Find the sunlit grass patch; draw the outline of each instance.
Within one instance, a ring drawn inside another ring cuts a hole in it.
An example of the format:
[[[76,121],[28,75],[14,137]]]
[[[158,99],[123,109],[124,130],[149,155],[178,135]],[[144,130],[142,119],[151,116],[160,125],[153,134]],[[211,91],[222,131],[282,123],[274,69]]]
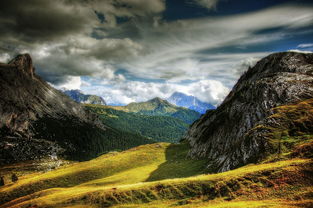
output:
[[[304,196],[308,193],[313,192],[309,187],[312,176],[305,175],[305,171],[312,171],[312,162],[307,159],[292,159],[294,160],[282,161],[271,163],[246,166],[235,170],[217,174],[201,175],[183,178],[179,178],[148,182],[136,182],[130,175],[137,174],[139,169],[134,168],[126,171],[125,175],[131,177],[128,184],[126,178],[117,181],[118,177],[111,176],[106,179],[95,181],[68,188],[48,189],[29,196],[17,203],[16,207],[32,204],[35,204],[41,207],[62,207],[69,205],[86,204],[87,208],[90,205],[101,207],[115,206],[125,207],[131,207],[131,203],[139,207],[145,207],[147,203],[154,203],[165,207],[175,204],[177,206],[188,207],[185,203],[192,203],[194,207],[205,207],[205,204],[217,200],[214,206],[218,207],[227,204],[229,200],[242,200],[245,202],[237,202],[238,206],[243,203],[253,200],[258,201],[272,198],[276,200],[289,197],[291,201],[295,201],[294,197]],[[172,204],[168,204],[163,201],[170,201]],[[256,201],[253,206],[258,207]],[[143,180],[140,176],[138,180]],[[107,185],[102,183],[107,181]],[[148,170],[141,169],[143,172]],[[217,201],[222,200],[222,202]]]

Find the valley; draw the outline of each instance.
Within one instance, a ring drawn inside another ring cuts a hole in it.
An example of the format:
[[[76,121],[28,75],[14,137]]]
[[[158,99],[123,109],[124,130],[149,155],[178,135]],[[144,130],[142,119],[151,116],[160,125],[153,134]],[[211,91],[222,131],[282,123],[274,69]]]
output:
[[[142,136],[158,142],[165,142],[178,143],[187,131],[190,124],[200,117],[200,114],[192,110],[172,105],[164,100],[158,98],[142,103],[135,103],[125,106],[108,106],[87,104],[85,108],[97,114],[104,123],[113,128],[126,132],[136,133]]]
[[[0,0],[0,208],[313,208],[313,0],[307,0],[113,0]]]
[[[220,106],[214,110],[208,110],[204,115],[184,107],[179,107],[159,98],[155,98],[145,102],[131,103],[125,106],[111,106],[95,104],[79,104],[47,84],[32,72],[31,59],[29,55],[20,55],[8,65],[0,65],[1,85],[13,93],[6,93],[1,103],[4,121],[1,127],[1,154],[2,163],[0,174],[3,178],[4,185],[0,187],[0,208],[42,208],[123,207],[215,207],[219,208],[228,207],[276,208],[281,207],[296,208],[313,206],[313,163],[312,159],[313,143],[313,100],[312,55],[287,52],[273,54],[263,59],[241,76],[238,82]],[[32,97],[25,87],[29,90],[40,87]],[[7,84],[12,77],[17,77],[14,85]],[[9,102],[16,103],[19,109],[6,105]],[[18,93],[29,98],[19,99]],[[37,99],[36,104],[28,103],[32,99]],[[43,154],[47,148],[50,152]],[[50,147],[58,147],[57,151]]]

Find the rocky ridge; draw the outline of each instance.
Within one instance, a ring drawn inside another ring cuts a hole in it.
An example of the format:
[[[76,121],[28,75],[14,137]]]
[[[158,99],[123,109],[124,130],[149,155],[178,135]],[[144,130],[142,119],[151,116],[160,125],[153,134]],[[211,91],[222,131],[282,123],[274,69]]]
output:
[[[38,159],[46,157],[56,158],[63,156],[70,159],[81,160],[89,159],[97,156],[101,153],[114,149],[123,149],[142,144],[151,142],[137,136],[124,133],[108,127],[101,122],[97,115],[89,111],[85,107],[71,99],[60,91],[56,90],[34,73],[35,71],[30,55],[24,54],[18,56],[7,64],[0,63],[0,159],[0,164],[18,161]]]
[[[259,161],[271,152],[271,147],[270,139],[264,135],[269,132],[268,128],[254,128],[264,125],[271,126],[270,122],[275,123],[275,120],[269,118],[275,113],[275,107],[288,104],[293,104],[313,97],[313,54],[306,54],[290,52],[283,52],[270,55],[261,60],[253,67],[243,74],[232,90],[220,106],[215,110],[209,111],[191,126],[185,138],[191,145],[189,156],[193,158],[207,158],[209,162],[209,167],[221,172],[236,168],[251,162],[255,162]],[[281,125],[280,120],[276,120],[276,127]]]

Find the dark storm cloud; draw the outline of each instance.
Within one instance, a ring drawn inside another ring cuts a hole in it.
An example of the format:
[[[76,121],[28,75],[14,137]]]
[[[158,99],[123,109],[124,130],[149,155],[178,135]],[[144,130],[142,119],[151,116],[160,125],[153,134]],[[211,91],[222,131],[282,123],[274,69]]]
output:
[[[86,29],[87,25],[96,23],[96,19],[91,17],[97,17],[91,10],[86,10],[74,5],[64,4],[64,1],[57,0],[55,1],[29,0],[19,1],[21,0],[12,0],[8,1],[0,1],[0,18],[1,36],[5,36],[7,38],[13,37],[22,41],[45,41],[52,40],[63,37],[70,34],[82,32]]]
[[[0,60],[6,60],[18,53],[30,53],[33,58],[38,73],[51,83],[58,84],[66,82],[75,83],[74,87],[79,87],[82,82],[81,76],[96,77],[111,85],[121,86],[115,91],[108,87],[106,93],[112,92],[111,97],[125,97],[125,102],[139,100],[134,94],[127,94],[128,91],[140,92],[146,100],[152,96],[165,95],[162,89],[171,86],[172,91],[166,93],[170,93],[183,88],[185,80],[200,84],[196,86],[191,84],[184,91],[204,98],[211,93],[211,97],[206,101],[214,103],[219,102],[241,73],[258,59],[266,55],[283,44],[297,40],[296,45],[306,47],[312,43],[312,38],[300,38],[302,33],[312,34],[313,10],[312,5],[287,4],[228,15],[196,16],[197,10],[215,13],[219,13],[219,7],[231,1],[203,0],[167,0],[166,5],[164,0],[9,0],[0,1]],[[169,2],[173,2],[172,15],[176,18],[166,19],[165,5],[170,6]],[[126,69],[131,76],[115,73],[120,69]],[[185,7],[191,7],[193,12],[186,12]],[[187,18],[176,13],[189,13]],[[194,89],[203,89],[202,93],[191,91]],[[142,93],[136,89],[147,90]],[[125,80],[125,84],[118,83]]]
[[[151,15],[162,12],[165,9],[164,0],[108,0],[104,1],[98,0],[55,0],[51,1],[35,0],[11,0],[9,1],[0,1],[0,26],[1,32],[0,36],[3,38],[9,38],[13,36],[21,41],[49,41],[65,37],[68,35],[74,35],[78,33],[91,33],[93,28],[98,26],[107,27],[116,27],[117,18],[126,17],[142,17]],[[98,20],[99,16],[103,16],[103,20]]]
[[[52,82],[57,83],[63,80],[68,76],[74,76],[89,75],[106,72],[109,63],[114,64],[114,61],[126,60],[139,54],[142,49],[141,45],[132,39],[139,39],[139,30],[135,22],[153,22],[153,17],[156,16],[165,9],[165,5],[164,0],[62,0],[47,1],[39,0],[11,0],[9,1],[0,1],[0,53],[5,54],[0,57],[14,56],[18,53],[30,53],[33,57],[39,72],[46,79]],[[124,18],[128,21],[119,21]]]

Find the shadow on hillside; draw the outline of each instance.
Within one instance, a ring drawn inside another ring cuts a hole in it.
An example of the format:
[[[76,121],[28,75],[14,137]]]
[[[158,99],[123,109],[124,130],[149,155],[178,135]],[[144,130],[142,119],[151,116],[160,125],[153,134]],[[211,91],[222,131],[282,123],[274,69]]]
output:
[[[149,177],[146,181],[155,181],[164,179],[179,178],[187,177],[196,175],[203,174],[205,169],[206,161],[202,160],[194,160],[187,158],[187,154],[189,150],[189,144],[171,144],[165,151],[166,162],[162,163],[156,170],[151,173]]]

